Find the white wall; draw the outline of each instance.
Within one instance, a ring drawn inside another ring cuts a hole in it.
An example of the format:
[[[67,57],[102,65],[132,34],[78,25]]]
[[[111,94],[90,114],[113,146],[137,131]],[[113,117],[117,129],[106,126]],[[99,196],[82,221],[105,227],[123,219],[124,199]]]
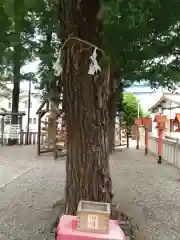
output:
[[[37,117],[36,112],[39,107],[41,103],[40,99],[36,98],[32,96],[31,95],[31,100],[30,117],[30,126],[29,124],[30,131],[37,131],[38,129],[38,115]],[[25,130],[27,129],[28,113],[28,98],[29,97],[25,98],[21,101],[20,102],[19,107],[19,111],[23,111],[27,114],[23,117],[23,130],[27,131]]]
[[[7,99],[8,98],[1,97],[0,100],[0,108],[5,108],[3,109],[9,110],[11,107],[11,103],[12,105],[11,100]],[[2,111],[1,109],[0,111]]]
[[[180,108],[178,107],[170,110],[168,109],[164,109],[163,111],[163,115],[165,115],[169,118],[167,119],[174,119],[177,113],[180,113]]]
[[[37,131],[38,129],[38,118],[36,114],[36,112],[39,107],[41,103],[41,102],[40,98],[37,98],[32,95],[31,97],[31,101],[30,118],[30,122],[31,120],[30,126],[30,130],[33,131]],[[22,125],[24,131],[26,131],[27,127],[28,109],[28,96],[23,98],[22,98],[19,103],[19,111],[22,111],[27,115],[23,116],[23,120]],[[12,100],[10,99],[4,98],[0,98],[0,108],[3,108],[9,111],[13,110],[11,108]],[[1,109],[0,111],[2,111]]]

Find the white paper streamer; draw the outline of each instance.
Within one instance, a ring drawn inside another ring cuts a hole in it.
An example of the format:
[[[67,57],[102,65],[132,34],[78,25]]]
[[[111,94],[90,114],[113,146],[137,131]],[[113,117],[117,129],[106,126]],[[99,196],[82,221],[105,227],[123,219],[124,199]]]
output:
[[[91,62],[89,68],[88,74],[91,75],[96,75],[94,74],[99,73],[97,72],[102,70],[101,69],[97,61],[97,48],[95,48],[93,52],[92,56],[90,56]]]
[[[61,49],[60,49],[57,60],[56,61],[53,66],[54,71],[54,75],[56,76],[60,76],[63,70],[63,69],[61,65]]]

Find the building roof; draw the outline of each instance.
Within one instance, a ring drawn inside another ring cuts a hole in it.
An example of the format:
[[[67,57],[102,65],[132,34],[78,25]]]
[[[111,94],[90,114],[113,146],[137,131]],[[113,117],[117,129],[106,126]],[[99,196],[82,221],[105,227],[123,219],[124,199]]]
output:
[[[152,107],[150,107],[148,111],[151,111],[155,108],[159,107],[162,103],[166,101],[167,103],[167,101],[170,102],[175,103],[180,105],[180,94],[173,94],[168,93],[164,94]]]
[[[0,112],[0,116],[22,116],[26,115],[26,113],[22,111],[16,112],[4,111],[4,110],[3,108],[3,112]]]

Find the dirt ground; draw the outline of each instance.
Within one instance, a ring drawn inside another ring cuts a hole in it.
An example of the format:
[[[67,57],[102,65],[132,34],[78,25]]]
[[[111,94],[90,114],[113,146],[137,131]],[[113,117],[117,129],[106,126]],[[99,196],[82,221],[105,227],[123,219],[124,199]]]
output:
[[[52,157],[48,155],[36,159],[36,148],[26,147],[22,148],[16,147],[11,148],[5,147],[1,150],[0,159],[0,240],[12,240],[10,239],[19,240],[21,239],[26,240],[48,240],[55,239],[53,234],[48,233],[55,216],[52,207],[54,203],[64,195],[65,173],[65,160],[57,162],[53,161]]]
[[[36,159],[36,149],[33,147],[2,147],[0,153],[0,240],[9,240],[13,239],[18,240],[22,239],[25,240],[49,240],[54,239],[54,235],[49,233],[54,216],[52,209],[53,204],[58,200],[63,198],[65,181],[65,159],[55,162],[49,154]],[[115,197],[114,202],[119,204],[122,211],[133,217],[144,232],[147,240],[180,240],[180,183],[175,180],[179,178],[178,169],[165,163],[158,165],[154,156],[150,155],[145,157],[143,152],[132,149],[121,149],[112,155],[110,162],[111,164],[111,172]]]
[[[122,149],[113,154],[111,161],[111,169],[114,193],[115,193],[114,201],[120,205],[120,208],[135,220],[144,232],[146,239],[153,240],[180,240],[180,184],[177,180],[179,177],[179,172],[177,168],[164,162],[162,165],[158,165],[155,156],[151,155],[145,156],[143,151],[139,151],[134,148],[130,149]]]

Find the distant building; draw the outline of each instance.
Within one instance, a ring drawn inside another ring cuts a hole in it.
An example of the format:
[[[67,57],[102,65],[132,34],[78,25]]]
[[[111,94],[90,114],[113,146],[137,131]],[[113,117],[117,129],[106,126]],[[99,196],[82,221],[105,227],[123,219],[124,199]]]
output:
[[[149,108],[149,112],[150,112],[153,119],[154,119],[155,115],[160,114],[167,116],[168,122],[167,120],[165,135],[176,137],[180,138],[180,133],[177,132],[178,126],[176,122],[175,124],[175,118],[180,115],[180,94],[176,93],[177,94],[168,93],[164,93],[162,97],[161,96],[157,102]],[[153,123],[153,132],[155,136],[157,132],[157,130],[155,127],[155,125],[157,124]]]
[[[41,103],[41,99],[33,94],[31,94],[30,114],[29,123],[29,127],[30,131],[37,132],[38,126],[38,122],[36,112]],[[19,110],[21,112],[25,112],[26,114],[23,118],[22,126],[24,131],[28,130],[27,129],[28,115],[28,93],[24,91],[20,93]],[[0,111],[11,111],[12,109],[12,95],[11,93],[6,95],[4,95],[0,93]],[[11,121],[11,119],[8,120]]]
[[[35,96],[32,93],[31,98],[30,109],[29,126],[29,130],[32,132],[37,132],[38,130],[38,119],[36,113],[37,109],[41,103],[41,99],[39,97]],[[28,94],[24,94],[24,95],[20,97],[19,110],[19,111],[23,111],[27,114],[23,117],[23,130],[25,131],[27,130],[28,114]]]

